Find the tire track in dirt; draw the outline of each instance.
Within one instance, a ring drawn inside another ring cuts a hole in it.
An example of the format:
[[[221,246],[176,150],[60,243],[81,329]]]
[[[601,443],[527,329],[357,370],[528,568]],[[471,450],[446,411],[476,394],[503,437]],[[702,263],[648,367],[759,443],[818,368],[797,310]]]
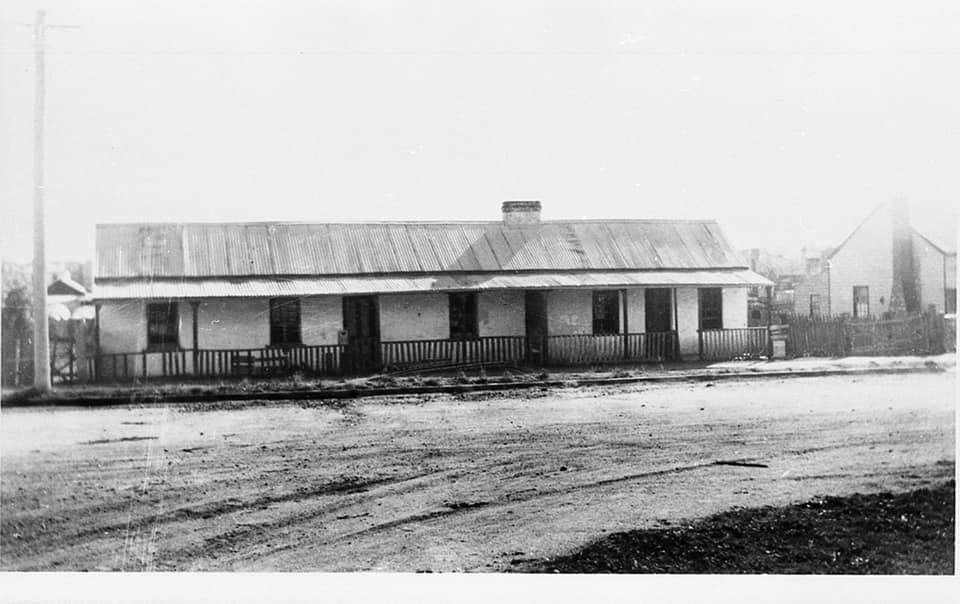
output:
[[[563,488],[538,490],[534,493],[525,495],[517,494],[509,495],[496,502],[475,502],[470,504],[450,506],[446,509],[426,513],[409,515],[390,521],[374,525],[365,529],[340,536],[337,540],[364,536],[388,530],[413,523],[428,521],[434,519],[472,512],[495,506],[502,506],[528,502],[535,499],[607,486],[652,477],[698,470],[716,465],[713,461],[682,466],[678,466],[661,470],[637,473],[613,478],[608,478]],[[737,461],[751,461],[746,459]]]
[[[428,472],[399,477],[387,477],[362,481],[350,479],[325,483],[317,487],[308,489],[299,489],[291,493],[266,496],[247,501],[233,498],[198,506],[173,509],[168,511],[150,514],[115,523],[90,527],[68,534],[61,533],[55,541],[36,545],[33,549],[34,554],[44,553],[84,541],[85,539],[123,531],[125,544],[129,533],[150,526],[153,532],[157,531],[159,526],[171,523],[196,520],[208,520],[224,515],[251,509],[264,509],[274,504],[300,501],[330,495],[358,493],[386,484],[411,480],[428,475],[434,472]]]
[[[559,495],[564,495],[653,477],[692,471],[725,465],[733,467],[760,465],[756,462],[768,458],[764,456],[709,461],[658,470],[629,474],[560,488],[546,489],[537,489],[532,493],[519,493],[509,494],[498,501],[486,501],[425,513],[408,515],[394,520],[382,523],[338,537],[337,541],[348,538],[361,537],[410,524],[477,511],[495,506],[503,506],[524,503],[537,499]],[[856,448],[878,444],[885,441],[864,439],[861,442],[827,446],[795,451],[784,451],[778,456],[801,455],[816,451],[850,448]]]
[[[176,559],[195,560],[200,557],[210,557],[226,550],[235,551],[242,547],[250,548],[262,537],[273,536],[274,531],[311,522],[323,516],[370,503],[385,496],[394,497],[451,483],[467,475],[480,472],[484,473],[543,459],[539,452],[523,452],[513,459],[496,461],[472,468],[468,471],[459,466],[422,473],[376,486],[389,488],[389,492],[329,505],[307,511],[300,510],[288,516],[265,522],[244,525],[226,532],[208,537],[200,544],[179,548],[166,556],[165,565],[174,568]],[[453,503],[453,508],[462,511],[479,505],[475,503]],[[271,547],[271,552],[277,552],[296,547],[296,543]],[[428,483],[417,480],[428,476],[436,476]],[[355,518],[368,517],[369,513],[355,514]],[[391,485],[410,483],[397,489]],[[332,543],[344,537],[338,536]]]
[[[201,543],[178,548],[167,553],[164,557],[163,565],[170,568],[177,568],[177,562],[183,560],[196,560],[202,557],[210,557],[226,550],[235,551],[241,547],[252,547],[261,537],[274,535],[276,531],[295,525],[305,524],[323,516],[365,504],[383,495],[379,495],[334,503],[307,511],[299,510],[289,515],[273,520],[263,522],[242,524],[237,528],[205,538]],[[398,488],[391,488],[389,496],[401,495],[427,487],[417,482],[420,478],[441,474],[456,475],[453,470],[436,470],[391,480],[379,481],[379,484],[368,483],[375,487],[388,487],[405,483],[411,483],[406,486]],[[296,543],[285,546],[274,547],[271,551],[282,551],[296,546]],[[366,517],[369,513],[363,513],[336,520]],[[439,477],[430,484],[444,483],[444,479]],[[356,493],[367,492],[366,488]]]

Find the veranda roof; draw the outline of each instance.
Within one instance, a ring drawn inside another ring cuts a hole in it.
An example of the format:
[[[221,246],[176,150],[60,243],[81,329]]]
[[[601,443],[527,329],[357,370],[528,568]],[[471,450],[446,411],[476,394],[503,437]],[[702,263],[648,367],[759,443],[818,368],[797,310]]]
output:
[[[590,271],[586,272],[565,271],[485,274],[469,273],[411,276],[405,275],[328,277],[223,279],[147,279],[98,281],[94,289],[94,299],[133,299],[255,297],[405,293],[420,292],[471,291],[518,289],[593,288],[707,286],[730,287],[773,286],[771,281],[748,269],[717,270]]]

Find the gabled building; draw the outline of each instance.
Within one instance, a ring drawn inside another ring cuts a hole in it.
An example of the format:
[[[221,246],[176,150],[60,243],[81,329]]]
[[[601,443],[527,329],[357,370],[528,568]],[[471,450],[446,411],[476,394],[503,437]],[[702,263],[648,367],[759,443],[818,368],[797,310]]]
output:
[[[794,285],[795,311],[802,314],[847,314],[853,317],[881,316],[903,312],[918,312],[934,309],[937,313],[956,313],[956,248],[955,235],[948,240],[934,242],[932,238],[912,227],[908,208],[904,202],[881,204],[874,208],[840,245],[827,256],[820,272],[810,275]]]
[[[487,222],[398,222],[343,224],[264,223],[115,224],[98,225],[94,292],[101,354],[119,354],[143,376],[166,371],[168,361],[198,373],[250,370],[245,363],[273,356],[314,371],[368,371],[423,362],[520,362],[572,364],[621,359],[666,359],[699,355],[702,331],[747,327],[747,288],[772,284],[749,269],[714,221],[628,220],[542,221],[540,202],[504,202],[502,220]],[[116,359],[103,363],[120,372]]]

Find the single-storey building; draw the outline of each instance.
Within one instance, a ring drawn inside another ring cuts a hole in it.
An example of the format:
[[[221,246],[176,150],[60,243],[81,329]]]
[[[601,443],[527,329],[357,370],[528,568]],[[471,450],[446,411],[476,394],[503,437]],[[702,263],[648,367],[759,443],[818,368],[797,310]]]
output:
[[[485,222],[389,222],[346,224],[252,223],[103,224],[97,226],[94,298],[97,315],[99,361],[90,369],[100,377],[132,378],[159,375],[213,375],[266,372],[275,368],[323,373],[366,372],[431,364],[502,363],[567,364],[697,358],[706,347],[727,343],[752,349],[766,345],[766,332],[747,333],[747,288],[772,284],[748,268],[713,220],[541,220],[541,202],[504,202],[502,220]]]

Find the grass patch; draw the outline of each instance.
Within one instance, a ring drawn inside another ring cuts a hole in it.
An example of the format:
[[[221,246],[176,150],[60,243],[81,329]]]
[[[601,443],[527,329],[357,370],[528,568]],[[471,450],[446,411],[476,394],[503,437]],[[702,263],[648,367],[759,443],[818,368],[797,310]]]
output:
[[[633,531],[613,534],[567,556],[547,560],[517,561],[517,570],[524,572],[595,573],[702,573],[863,574],[954,574],[955,481],[940,486],[899,494],[885,493],[844,497],[823,497],[792,506],[731,510],[676,528]]]

